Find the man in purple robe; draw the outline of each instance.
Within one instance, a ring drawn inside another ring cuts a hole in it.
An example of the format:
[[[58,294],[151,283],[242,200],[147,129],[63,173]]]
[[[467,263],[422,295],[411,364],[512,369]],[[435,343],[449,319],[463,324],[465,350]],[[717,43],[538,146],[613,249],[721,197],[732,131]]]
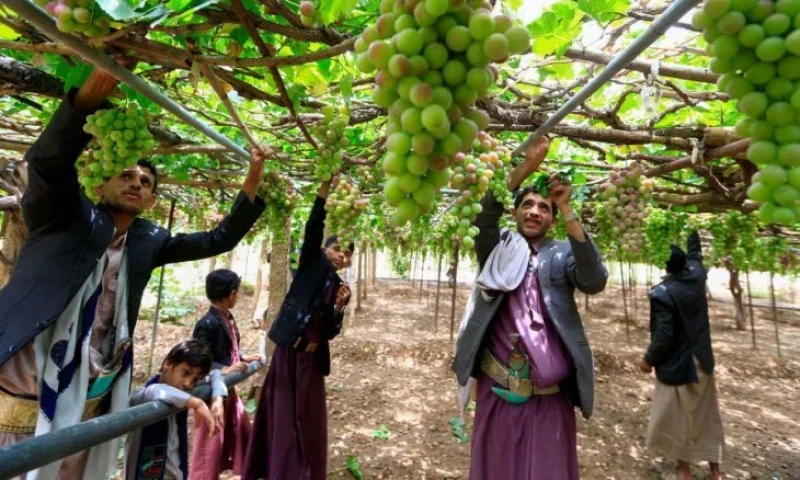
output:
[[[541,192],[532,185],[517,191],[512,214],[517,226],[516,231],[499,229],[498,222],[503,213],[503,206],[489,193],[482,202],[483,210],[474,223],[480,229],[475,248],[481,270],[459,336],[453,368],[461,385],[466,385],[470,377],[477,378],[477,408],[475,416],[470,473],[471,480],[493,479],[566,480],[579,478],[574,408],[578,406],[587,419],[591,414],[593,399],[593,358],[574,299],[574,289],[594,295],[604,289],[608,274],[599,252],[586,234],[570,204],[571,185],[551,176],[548,192]],[[523,181],[538,168],[548,152],[548,141],[543,137],[527,149],[525,159],[507,178],[509,189],[516,191]],[[558,220],[559,212],[569,237],[569,241],[553,241],[546,236]]]
[[[324,377],[330,373],[330,355],[329,342],[341,331],[345,308],[350,298],[350,288],[336,273],[347,265],[354,249],[354,244],[341,244],[335,236],[328,238],[323,245],[325,217],[325,203],[331,183],[325,182],[321,186],[307,222],[296,275],[269,332],[269,336],[276,344],[268,373],[263,386],[243,467],[242,480],[325,480],[327,476],[327,418]]]

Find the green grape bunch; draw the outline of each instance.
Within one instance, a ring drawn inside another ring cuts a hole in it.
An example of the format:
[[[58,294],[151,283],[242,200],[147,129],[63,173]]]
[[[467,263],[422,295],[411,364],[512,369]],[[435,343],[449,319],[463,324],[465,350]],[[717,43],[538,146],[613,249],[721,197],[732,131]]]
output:
[[[362,196],[358,185],[341,176],[326,200],[327,224],[331,233],[337,236],[342,244],[347,244],[355,241],[356,227],[360,216],[367,208],[370,200]]]
[[[643,178],[644,168],[640,163],[635,161],[627,165],[615,164],[609,175],[609,182],[605,184],[600,193],[600,197],[603,202],[599,217],[606,225],[620,250],[620,258],[633,259],[640,255],[644,252],[644,245],[643,226],[648,213],[646,207],[652,193],[653,187],[653,179]]]
[[[469,152],[479,131],[487,128],[490,118],[485,111],[475,108],[476,102],[488,95],[489,90],[500,79],[500,69],[495,65],[507,61],[510,56],[525,53],[530,46],[530,36],[526,28],[505,15],[492,15],[492,3],[476,0],[380,0],[380,15],[374,24],[367,27],[355,42],[356,66],[363,74],[377,71],[371,97],[376,105],[388,109],[387,152],[383,159],[383,166],[386,177],[384,192],[387,204],[395,208],[393,218],[400,226],[431,210],[436,193],[448,183],[456,154]]]
[[[487,133],[483,131],[479,131],[473,145],[473,153],[479,155],[480,160],[486,165],[490,165],[494,172],[489,182],[489,190],[493,192],[495,199],[502,204],[507,209],[513,208],[513,195],[506,185],[506,177],[511,165],[511,160],[510,149],[502,145]]]
[[[482,212],[480,201],[489,189],[490,182],[495,175],[495,163],[489,159],[489,154],[483,153],[477,156],[460,153],[454,157],[453,175],[451,179],[451,187],[460,191],[452,210],[452,214],[458,218],[458,226],[456,234],[458,240],[467,250],[474,247],[474,239],[478,233],[478,229],[472,223],[478,214]]]
[[[746,155],[759,169],[747,192],[750,199],[761,204],[758,215],[761,222],[789,225],[800,223],[800,0],[706,0],[701,8],[695,12],[692,22],[695,28],[702,30],[704,39],[708,42],[707,51],[712,58],[708,68],[721,75],[717,86],[736,101],[738,111],[747,116],[736,125],[736,134],[752,139]]]
[[[110,31],[110,25],[101,8],[92,0],[35,0],[36,4],[43,8],[56,19],[56,25],[59,31],[66,33],[78,32],[90,38],[108,35]]]
[[[276,171],[265,172],[257,190],[258,196],[262,198],[266,205],[265,212],[259,217],[258,228],[265,228],[269,231],[278,239],[284,239],[287,219],[291,216],[293,210],[301,198],[294,185],[290,179]]]
[[[318,142],[318,150],[319,158],[315,166],[314,174],[317,179],[324,182],[330,181],[333,177],[342,170],[343,165],[344,151],[349,145],[349,139],[344,135],[349,122],[349,112],[345,106],[339,109],[340,116],[335,116],[336,111],[333,106],[327,105],[322,108],[323,121],[311,129]]]
[[[87,192],[102,184],[105,179],[118,175],[126,168],[132,166],[157,144],[148,128],[148,114],[137,102],[129,102],[126,106],[100,110],[88,116],[82,130],[94,136],[94,145],[88,158],[79,164],[79,180]]]

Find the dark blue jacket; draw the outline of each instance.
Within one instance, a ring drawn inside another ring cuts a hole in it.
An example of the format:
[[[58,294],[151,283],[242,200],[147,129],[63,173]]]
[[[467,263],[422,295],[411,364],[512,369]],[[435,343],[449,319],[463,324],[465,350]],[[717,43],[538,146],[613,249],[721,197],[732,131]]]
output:
[[[72,105],[73,90],[59,108],[44,131],[26,155],[29,179],[22,201],[23,216],[28,232],[13,273],[8,283],[0,292],[0,366],[27,343],[53,323],[93,270],[111,242],[114,232],[114,225],[111,215],[102,205],[96,205],[83,195],[78,180],[75,162],[91,138],[82,128],[89,112],[79,110]],[[128,311],[129,331],[133,334],[143,293],[153,270],[165,264],[206,258],[231,250],[250,229],[265,207],[260,198],[253,204],[241,192],[229,213],[215,229],[207,232],[173,235],[165,229],[144,219],[136,219],[129,229],[126,244],[128,259]]]
[[[291,347],[303,338],[303,333],[313,314],[322,307],[322,342],[317,349],[318,366],[324,375],[328,375],[330,371],[330,353],[328,341],[338,335],[342,328],[343,313],[334,311],[334,302],[322,305],[325,289],[330,282],[335,292],[343,283],[322,248],[326,213],[324,198],[317,197],[313,206],[305,227],[304,239],[299,259],[298,268],[286,297],[270,328],[269,338],[282,347]]]
[[[714,359],[711,343],[706,288],[707,273],[702,263],[701,243],[696,231],[689,236],[687,248],[687,265],[681,272],[667,276],[661,283],[653,287],[649,295],[651,308],[650,322],[651,334],[651,342],[644,357],[646,362],[655,368],[657,377],[662,383],[670,385],[680,385],[697,382],[698,378],[694,363],[693,357],[697,357],[700,366],[709,375],[713,373]]]

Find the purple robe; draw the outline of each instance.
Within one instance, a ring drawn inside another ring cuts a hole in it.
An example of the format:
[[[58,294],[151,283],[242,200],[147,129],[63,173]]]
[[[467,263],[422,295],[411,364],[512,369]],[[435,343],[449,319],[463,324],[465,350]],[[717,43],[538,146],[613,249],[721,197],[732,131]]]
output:
[[[477,403],[472,443],[470,480],[518,479],[523,480],[579,479],[576,443],[576,422],[573,406],[564,392],[548,395],[535,395],[523,404],[512,404],[500,398],[490,390],[496,384],[493,380],[481,372],[478,376]],[[539,388],[546,388],[561,383],[574,373],[574,367],[570,356],[544,307],[538,279],[537,263],[534,257],[522,284],[507,296],[506,303],[490,326],[487,347],[504,364],[512,348],[509,333],[520,333],[520,346],[530,359],[532,383]]]
[[[327,480],[327,413],[324,376],[319,367],[317,356],[322,354],[319,350],[311,352],[276,346],[261,394],[246,455],[241,480]],[[321,313],[316,313],[303,333],[307,341],[317,343],[327,341],[322,336]],[[322,305],[333,300],[332,289],[329,285],[325,290]]]

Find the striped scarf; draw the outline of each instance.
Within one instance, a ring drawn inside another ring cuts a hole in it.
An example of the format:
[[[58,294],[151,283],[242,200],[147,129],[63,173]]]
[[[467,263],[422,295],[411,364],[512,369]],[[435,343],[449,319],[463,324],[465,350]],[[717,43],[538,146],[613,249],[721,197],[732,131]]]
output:
[[[37,336],[34,343],[36,354],[40,413],[38,417],[35,435],[41,435],[80,423],[87,400],[90,376],[89,341],[98,300],[102,289],[102,278],[108,256],[105,254],[54,324]],[[87,479],[99,479],[106,478],[115,471],[120,439],[116,439],[94,447],[90,451],[83,477]],[[113,346],[129,338],[127,312],[127,251],[122,258],[119,273],[113,325],[109,333],[113,338]],[[122,367],[111,389],[109,413],[127,409],[131,379],[132,349],[128,349],[122,360]],[[62,459],[28,473],[26,480],[50,480],[57,478]]]

